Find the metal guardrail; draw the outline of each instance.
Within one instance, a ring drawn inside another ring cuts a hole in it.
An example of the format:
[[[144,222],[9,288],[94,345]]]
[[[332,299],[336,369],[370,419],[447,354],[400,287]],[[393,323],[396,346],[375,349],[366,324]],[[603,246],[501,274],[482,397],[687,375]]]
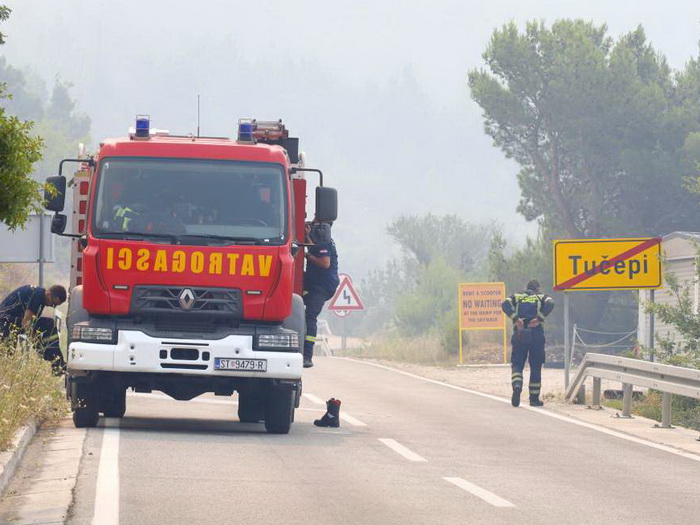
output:
[[[329,343],[328,338],[325,336],[318,336],[317,339],[317,344],[321,343],[320,344],[321,349],[326,357],[331,357],[334,355]]]
[[[577,396],[587,377],[593,377],[592,408],[600,408],[602,379],[617,381],[621,382],[623,387],[623,398],[622,417],[631,417],[632,393],[633,385],[655,389],[662,392],[662,428],[671,428],[671,393],[700,400],[700,370],[656,363],[634,359],[592,353],[588,353],[584,358],[578,369],[575,377],[566,392],[566,399],[571,402]]]

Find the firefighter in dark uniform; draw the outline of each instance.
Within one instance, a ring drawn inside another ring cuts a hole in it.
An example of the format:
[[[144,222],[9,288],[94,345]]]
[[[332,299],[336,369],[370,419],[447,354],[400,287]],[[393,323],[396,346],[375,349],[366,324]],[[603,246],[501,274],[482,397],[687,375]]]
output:
[[[306,334],[303,353],[303,368],[313,367],[312,356],[317,333],[317,318],[326,302],[332,298],[339,284],[338,269],[338,256],[336,247],[331,237],[331,225],[326,223],[311,223],[306,225],[306,243],[309,244],[305,256],[307,260],[304,282],[303,298],[305,306],[306,328]]]
[[[511,295],[502,304],[502,311],[512,319],[514,326],[512,341],[512,353],[511,357],[512,369],[512,405],[516,407],[520,405],[520,397],[523,386],[523,372],[526,360],[530,366],[529,391],[531,406],[542,406],[543,402],[539,399],[541,388],[541,370],[545,360],[545,339],[543,325],[544,319],[554,310],[554,302],[551,297],[540,292],[540,285],[538,281],[532,280],[527,283],[527,288],[524,292]]]
[[[62,304],[66,299],[66,291],[63,286],[55,285],[48,289],[36,286],[26,285],[16,289],[6,296],[0,303],[0,339],[7,338],[11,333],[23,331],[27,334],[31,333],[35,318],[40,317],[44,306],[56,307]]]

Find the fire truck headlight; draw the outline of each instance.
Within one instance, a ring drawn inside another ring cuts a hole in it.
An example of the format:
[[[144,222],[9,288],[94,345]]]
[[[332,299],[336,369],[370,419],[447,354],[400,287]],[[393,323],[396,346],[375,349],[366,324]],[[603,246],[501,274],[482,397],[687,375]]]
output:
[[[260,334],[256,336],[255,344],[255,348],[259,350],[296,351],[299,347],[299,338],[297,332],[289,332],[287,333],[265,334]]]
[[[112,343],[114,340],[114,331],[109,328],[100,328],[81,325],[74,325],[72,332],[72,338],[74,341],[78,341],[100,343]]]

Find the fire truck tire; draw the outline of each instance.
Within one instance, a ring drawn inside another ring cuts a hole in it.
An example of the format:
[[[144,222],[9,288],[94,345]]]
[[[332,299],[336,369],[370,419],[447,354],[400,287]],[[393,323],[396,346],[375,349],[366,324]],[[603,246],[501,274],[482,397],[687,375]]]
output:
[[[73,407],[73,420],[75,428],[89,428],[97,426],[99,418],[98,404],[99,402],[96,384],[92,383],[77,383],[73,382],[71,385],[71,403]]]
[[[126,411],[126,388],[119,388],[115,389],[110,389],[104,396],[101,403],[100,410],[104,415],[105,417],[122,418]]]
[[[250,393],[239,393],[238,416],[240,422],[245,423],[257,423],[265,419],[265,400],[261,395],[257,395]]]
[[[294,330],[299,334],[299,352],[302,353],[303,349],[304,340],[306,333],[305,308],[303,300],[301,296],[294,294],[292,297],[292,312],[290,316],[283,321],[283,328]]]
[[[87,321],[89,320],[89,314],[83,307],[83,286],[79,285],[71,290],[66,321],[66,326],[68,341],[69,345],[72,339],[72,327],[77,323]]]
[[[266,404],[265,411],[265,426],[268,433],[275,434],[289,434],[294,417],[294,403],[295,391],[291,389],[274,389],[269,392]]]

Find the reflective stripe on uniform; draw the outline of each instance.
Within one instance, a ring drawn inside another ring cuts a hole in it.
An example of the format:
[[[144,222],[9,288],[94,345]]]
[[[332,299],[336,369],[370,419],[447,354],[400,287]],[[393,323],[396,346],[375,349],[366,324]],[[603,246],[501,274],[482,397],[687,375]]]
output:
[[[542,307],[545,301],[552,301],[549,297],[544,294],[539,294],[517,293],[512,296],[511,304],[514,299],[515,305],[514,312],[511,318],[516,319],[520,316],[519,312],[521,304],[536,304],[536,315],[540,320],[544,321],[545,317],[542,313]]]
[[[314,342],[316,341],[316,337],[314,336],[306,335],[305,338],[305,340],[310,342]]]
[[[131,208],[125,207],[120,207],[115,214],[115,219],[121,219],[121,223],[118,221],[118,226],[125,232],[128,228],[129,224],[133,217],[136,213]]]

